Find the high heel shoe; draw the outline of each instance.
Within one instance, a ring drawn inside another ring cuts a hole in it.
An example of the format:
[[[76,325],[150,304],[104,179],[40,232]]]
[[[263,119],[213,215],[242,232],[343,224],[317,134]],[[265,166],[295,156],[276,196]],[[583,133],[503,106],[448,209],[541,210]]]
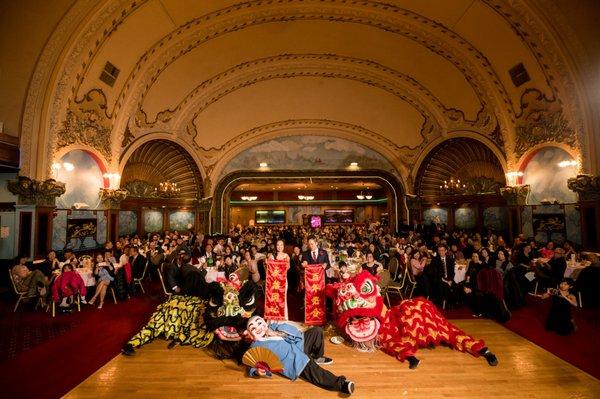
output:
[[[102,309],[103,305],[103,303],[100,303],[98,307],[98,309]]]

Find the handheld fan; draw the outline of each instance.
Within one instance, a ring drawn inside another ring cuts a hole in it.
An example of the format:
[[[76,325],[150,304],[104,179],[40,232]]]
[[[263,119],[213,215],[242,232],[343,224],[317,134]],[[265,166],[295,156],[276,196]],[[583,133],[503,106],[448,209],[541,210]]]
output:
[[[270,350],[266,348],[262,347],[254,347],[245,352],[242,360],[245,365],[252,368],[267,368],[273,372],[279,372],[283,371],[283,366],[279,358]]]

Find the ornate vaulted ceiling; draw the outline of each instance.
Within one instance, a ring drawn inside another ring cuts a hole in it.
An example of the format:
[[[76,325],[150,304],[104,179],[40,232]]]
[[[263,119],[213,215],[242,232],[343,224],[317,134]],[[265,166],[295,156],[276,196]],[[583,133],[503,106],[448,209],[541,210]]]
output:
[[[582,159],[589,169],[597,160],[590,137],[595,122],[585,90],[585,70],[575,68],[582,52],[572,31],[572,47],[565,47],[564,21],[552,20],[565,6],[560,0],[543,7],[540,1],[461,0],[415,1],[286,0],[282,1],[83,0],[57,3],[65,11],[49,38],[33,71],[21,121],[22,173],[44,178],[53,159],[72,148],[92,148],[112,171],[127,171],[127,165],[149,141],[159,139],[176,143],[187,151],[210,189],[220,177],[222,158],[230,159],[255,144],[285,135],[330,135],[365,145],[387,158],[410,193],[420,166],[429,151],[448,138],[468,137],[496,156],[501,169],[514,168],[530,149],[548,142],[558,143]],[[522,62],[530,79],[518,87],[512,82],[509,70]],[[108,61],[119,70],[112,87],[99,79]]]

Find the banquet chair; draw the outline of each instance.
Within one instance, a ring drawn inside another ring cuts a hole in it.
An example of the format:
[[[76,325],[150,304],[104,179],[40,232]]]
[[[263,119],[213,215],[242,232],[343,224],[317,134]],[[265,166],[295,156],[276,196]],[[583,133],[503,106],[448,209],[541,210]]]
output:
[[[164,281],[163,272],[163,267],[164,263],[162,263],[160,269],[157,271],[159,271],[158,275],[160,280],[162,289],[165,295],[169,298],[172,296],[172,293],[167,291],[166,286]]]
[[[391,279],[391,281],[396,281],[398,276],[398,272],[400,268],[400,265],[398,259],[394,256],[390,258],[388,265],[388,269],[390,273]]]
[[[81,295],[78,293],[77,292],[76,299],[78,313],[79,312],[81,311]],[[51,302],[52,317],[55,317],[56,311],[56,303],[53,299]],[[48,311],[48,310],[49,309],[45,310]]]
[[[389,280],[386,286],[385,295],[388,302],[388,306],[392,306],[389,298],[389,294],[395,294],[399,295],[401,300],[405,299],[404,298],[403,290],[405,283],[404,274],[400,282],[396,282],[391,278],[391,274],[389,270],[383,270],[389,275]]]
[[[142,284],[142,280],[143,280],[147,272],[149,262],[146,262],[142,273],[138,278],[133,277],[134,282],[134,286],[136,284],[140,286],[141,291],[145,294],[145,291]]]
[[[412,298],[417,283],[412,273],[411,269],[408,265],[404,268],[404,272],[402,282],[402,288],[404,291],[403,296],[402,294],[403,299],[408,299]]]
[[[9,276],[13,289],[15,293],[18,297],[17,301],[13,310],[15,313],[20,303],[23,299],[30,298],[27,291],[19,291],[17,288],[12,275],[11,269],[8,269]]]

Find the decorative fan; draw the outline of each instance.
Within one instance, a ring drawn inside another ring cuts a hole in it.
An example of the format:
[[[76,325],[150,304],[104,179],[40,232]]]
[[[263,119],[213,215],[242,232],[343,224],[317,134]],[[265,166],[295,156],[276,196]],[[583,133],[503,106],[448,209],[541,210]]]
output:
[[[267,368],[273,372],[283,372],[283,366],[279,358],[270,350],[266,348],[262,347],[254,347],[245,352],[242,360],[244,364],[252,368],[260,368],[264,369]]]

